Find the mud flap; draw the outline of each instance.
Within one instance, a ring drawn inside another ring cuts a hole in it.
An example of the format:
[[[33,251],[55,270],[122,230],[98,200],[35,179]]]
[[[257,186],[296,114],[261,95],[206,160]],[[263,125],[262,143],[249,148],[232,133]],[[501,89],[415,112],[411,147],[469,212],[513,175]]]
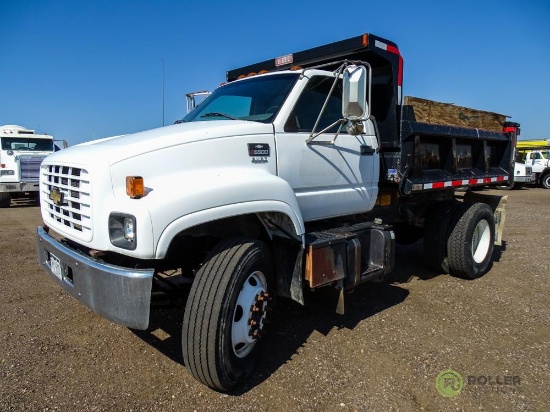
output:
[[[303,264],[304,250],[305,249],[301,248],[298,254],[295,264],[292,276],[290,288],[290,295],[293,300],[303,305],[306,303],[304,303],[303,286],[302,282],[303,274]]]
[[[489,195],[473,192],[467,192],[464,196],[464,202],[473,203],[481,202],[487,204],[493,210],[495,227],[495,239],[494,244],[498,246],[502,246],[502,237],[505,220],[505,214],[508,196]]]

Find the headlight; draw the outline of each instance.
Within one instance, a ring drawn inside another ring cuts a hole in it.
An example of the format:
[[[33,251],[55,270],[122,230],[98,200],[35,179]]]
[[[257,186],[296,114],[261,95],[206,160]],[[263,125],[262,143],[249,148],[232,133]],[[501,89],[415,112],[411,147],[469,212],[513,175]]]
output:
[[[0,176],[10,175],[14,175],[15,174],[14,170],[1,170],[0,172]]]
[[[109,217],[109,235],[111,243],[115,246],[130,250],[135,250],[137,245],[136,228],[136,220],[134,216],[125,214],[113,213]]]

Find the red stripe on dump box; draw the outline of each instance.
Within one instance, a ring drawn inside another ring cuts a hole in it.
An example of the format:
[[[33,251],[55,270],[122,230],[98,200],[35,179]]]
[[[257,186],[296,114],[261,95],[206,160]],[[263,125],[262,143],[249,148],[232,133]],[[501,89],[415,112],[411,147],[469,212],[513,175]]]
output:
[[[508,176],[499,176],[495,177],[489,178],[469,179],[448,181],[442,181],[430,183],[423,184],[413,185],[413,191],[423,190],[440,189],[448,187],[460,187],[498,182],[502,182],[508,180]]]

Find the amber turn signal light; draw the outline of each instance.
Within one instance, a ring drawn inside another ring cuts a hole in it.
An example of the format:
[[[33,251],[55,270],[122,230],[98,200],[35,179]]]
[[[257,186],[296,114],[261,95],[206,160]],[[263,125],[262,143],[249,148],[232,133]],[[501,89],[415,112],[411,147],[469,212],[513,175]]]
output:
[[[144,182],[143,177],[137,176],[126,176],[126,191],[127,195],[131,198],[140,198],[144,196]]]

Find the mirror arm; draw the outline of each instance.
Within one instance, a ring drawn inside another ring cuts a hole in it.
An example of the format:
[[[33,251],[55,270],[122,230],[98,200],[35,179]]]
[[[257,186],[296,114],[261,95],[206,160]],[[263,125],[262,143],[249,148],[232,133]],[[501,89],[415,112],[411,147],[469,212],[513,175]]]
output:
[[[324,129],[316,133],[312,131],[309,138],[306,140],[306,144],[330,145],[334,144],[339,135],[341,130],[343,126],[346,121],[346,119],[340,119],[328,126]],[[339,123],[340,124],[338,129],[333,140],[331,141],[313,141],[314,139],[334,126]]]
[[[328,104],[330,98],[338,82],[339,78],[339,76],[341,72],[345,66],[343,65],[342,64],[335,75],[334,81],[321,109],[316,121],[313,127],[312,131],[310,135],[310,139],[312,139],[312,137],[315,133],[315,131]],[[332,126],[336,124],[335,122]]]

